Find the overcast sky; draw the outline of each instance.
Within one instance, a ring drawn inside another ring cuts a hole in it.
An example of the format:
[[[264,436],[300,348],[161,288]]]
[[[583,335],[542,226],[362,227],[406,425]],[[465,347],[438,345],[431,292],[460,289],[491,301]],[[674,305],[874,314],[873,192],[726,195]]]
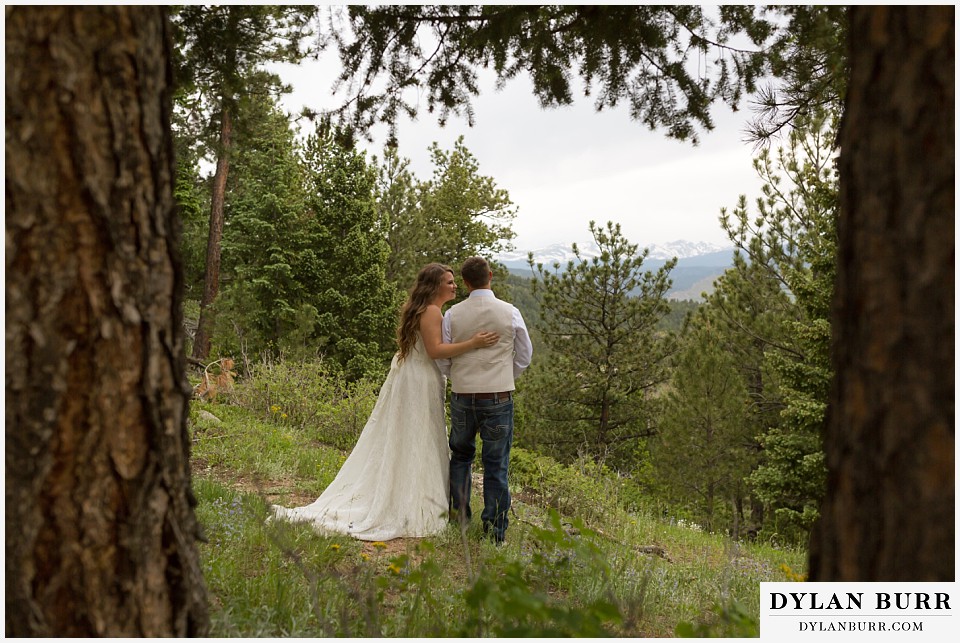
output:
[[[443,129],[424,107],[417,122],[403,121],[398,127],[399,155],[411,160],[411,170],[420,181],[430,179],[433,170],[427,149],[433,141],[449,151],[462,133],[466,148],[477,158],[481,174],[492,177],[499,188],[505,189],[517,207],[515,249],[532,250],[555,243],[585,242],[590,239],[588,221],[620,223],[626,239],[643,247],[678,240],[730,245],[718,222],[721,207],[733,208],[742,193],[752,202],[760,193],[760,182],[752,168],[753,146],[745,142],[743,131],[751,112],[744,105],[737,114],[722,106],[714,111],[715,130],[701,133],[700,146],[669,140],[663,132],[652,132],[636,121],[631,121],[626,107],[596,113],[589,97],[570,107],[543,110],[538,106],[527,77],[518,77],[497,92],[492,82],[480,85],[481,95],[474,100],[475,125],[471,129],[464,119],[452,116]],[[282,100],[286,108],[296,114],[305,105],[317,110],[334,105],[330,89],[336,69],[329,61],[280,67],[281,77],[295,89]],[[380,158],[387,129],[381,128],[368,149]]]

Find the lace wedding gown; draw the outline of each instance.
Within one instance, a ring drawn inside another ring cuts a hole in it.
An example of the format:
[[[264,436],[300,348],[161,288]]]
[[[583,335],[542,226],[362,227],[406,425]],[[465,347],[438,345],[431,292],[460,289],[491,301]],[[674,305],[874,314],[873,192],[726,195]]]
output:
[[[400,537],[424,537],[441,531],[447,523],[449,454],[444,415],[445,380],[435,363],[427,355],[419,335],[414,349],[402,363],[395,356],[374,408],[353,450],[332,482],[315,502],[307,506],[295,508],[272,507],[276,516],[285,520],[310,522],[320,532],[347,534],[360,540],[383,541]]]

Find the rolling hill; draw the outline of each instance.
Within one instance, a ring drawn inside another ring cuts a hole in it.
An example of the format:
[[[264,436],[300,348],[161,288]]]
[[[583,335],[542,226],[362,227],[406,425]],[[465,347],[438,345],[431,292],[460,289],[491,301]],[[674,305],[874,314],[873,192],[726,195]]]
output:
[[[668,299],[702,301],[702,293],[712,292],[714,281],[733,265],[734,247],[722,247],[702,242],[676,241],[666,244],[645,246],[650,250],[643,266],[650,270],[657,270],[673,257],[678,257],[677,265],[671,272],[673,286],[667,295]],[[577,261],[571,244],[554,244],[546,247],[530,251],[514,251],[498,255],[495,259],[506,267],[513,274],[528,278],[532,276],[528,261],[528,254],[532,251],[534,263],[542,263],[545,268],[558,264],[560,271],[564,269],[569,261]],[[592,242],[577,244],[581,259],[589,259],[599,255],[599,248]]]

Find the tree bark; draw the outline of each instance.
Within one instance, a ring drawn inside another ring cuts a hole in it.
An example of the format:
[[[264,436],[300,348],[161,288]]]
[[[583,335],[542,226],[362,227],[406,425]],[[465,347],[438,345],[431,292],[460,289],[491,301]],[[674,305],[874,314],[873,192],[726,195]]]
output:
[[[186,422],[189,398],[182,326],[182,276],[172,190],[173,156],[170,132],[171,88],[169,36],[163,7],[117,6],[6,6],[6,468],[5,473],[6,635],[83,637],[202,636],[207,630],[206,594],[196,544],[198,530],[190,484]]]
[[[202,361],[208,359],[211,347],[213,316],[212,306],[218,294],[220,273],[221,245],[224,223],[224,209],[227,179],[229,171],[229,156],[232,138],[232,119],[228,108],[224,107],[221,114],[220,146],[213,183],[204,285],[204,289],[200,305],[200,316],[192,350],[192,358]]]
[[[954,8],[950,6],[856,6],[850,9],[849,53],[850,79],[840,143],[840,200],[838,276],[833,311],[833,359],[835,374],[824,433],[829,481],[820,519],[811,538],[810,579],[817,581],[950,581],[954,580],[955,522],[954,459],[954,160]]]

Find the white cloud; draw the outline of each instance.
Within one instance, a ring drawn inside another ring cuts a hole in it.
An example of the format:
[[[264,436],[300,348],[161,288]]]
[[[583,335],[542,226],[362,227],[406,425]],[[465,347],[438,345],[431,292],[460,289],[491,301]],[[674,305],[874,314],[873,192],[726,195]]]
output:
[[[643,245],[681,239],[723,244],[727,241],[718,223],[720,208],[734,206],[739,195],[758,196],[760,183],[752,168],[752,147],[742,139],[749,112],[734,113],[720,105],[714,112],[715,130],[700,133],[701,145],[677,142],[630,119],[626,108],[596,112],[589,97],[571,106],[546,110],[539,107],[526,78],[517,78],[497,92],[492,80],[480,83],[481,95],[474,100],[476,127],[468,127],[464,118],[452,117],[443,129],[424,108],[417,122],[403,121],[398,126],[399,152],[411,160],[411,169],[421,181],[430,178],[433,170],[427,149],[434,142],[449,150],[462,133],[465,145],[477,159],[482,174],[493,177],[497,185],[507,191],[518,208],[515,245],[519,249],[531,249],[559,242],[581,241],[588,238],[588,220],[619,222],[629,241]],[[328,60],[294,67],[284,66],[282,75],[296,90],[284,100],[289,110],[296,113],[304,104],[316,109],[333,105],[330,89],[335,69]],[[387,129],[378,127],[370,153],[380,155]]]

